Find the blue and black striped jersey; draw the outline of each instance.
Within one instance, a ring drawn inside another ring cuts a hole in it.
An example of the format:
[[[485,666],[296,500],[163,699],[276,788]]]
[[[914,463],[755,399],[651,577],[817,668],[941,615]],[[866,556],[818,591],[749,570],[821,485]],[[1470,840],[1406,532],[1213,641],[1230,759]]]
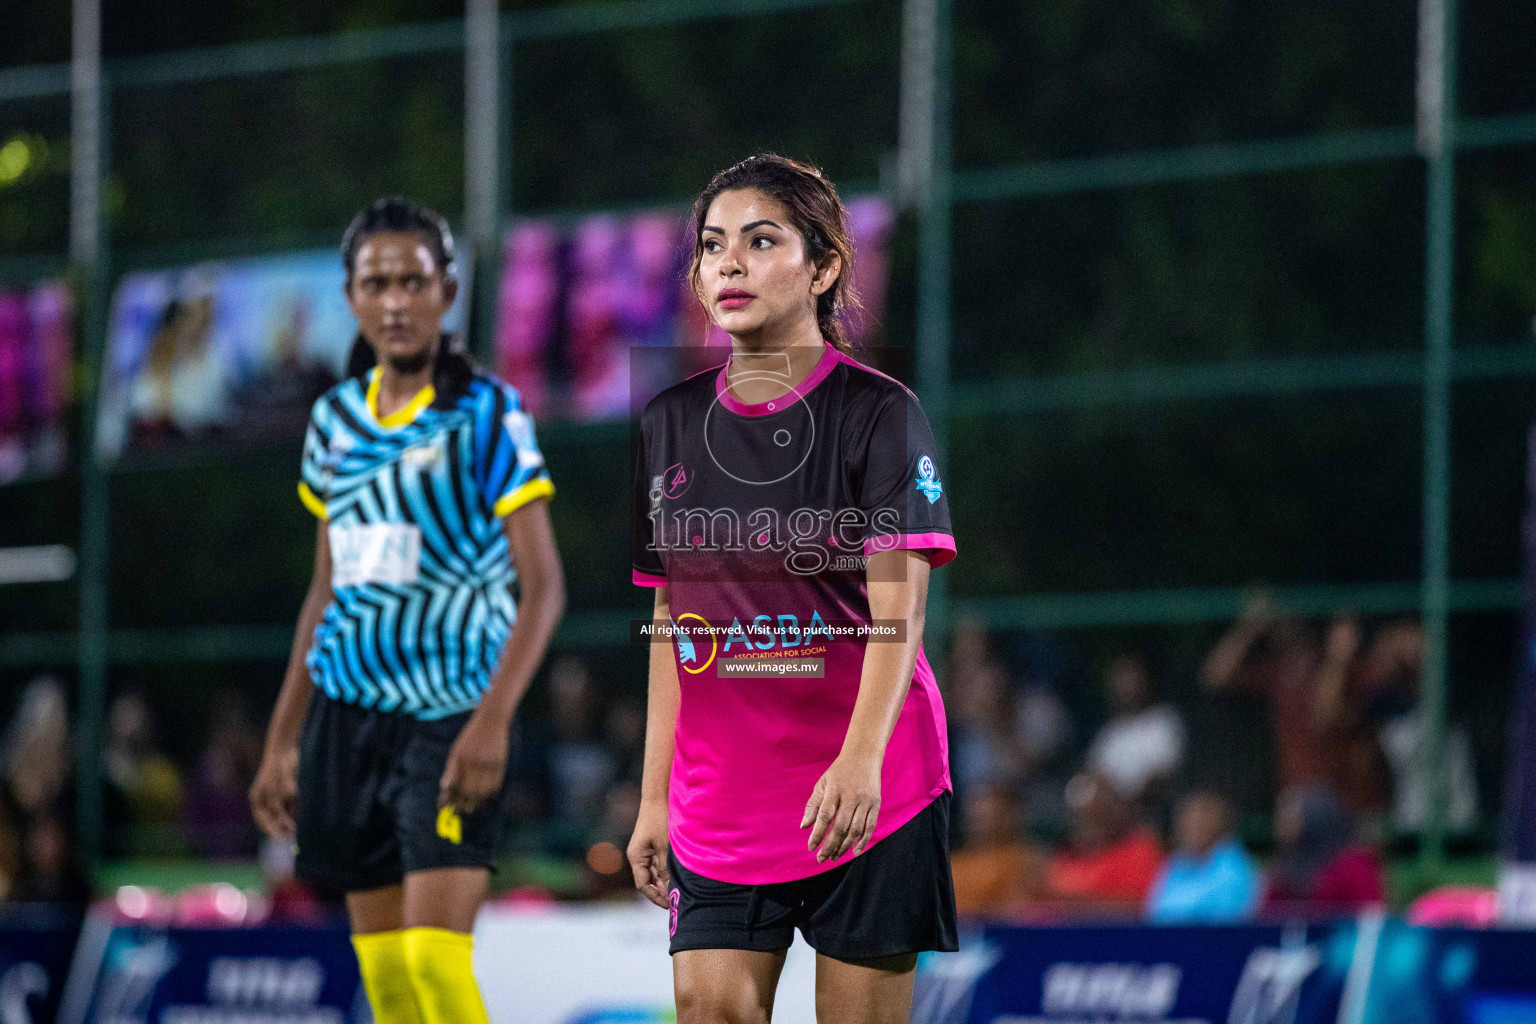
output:
[[[430,720],[473,709],[487,687],[517,613],[510,589],[516,573],[500,519],[530,501],[551,496],[554,490],[529,417],[522,409],[516,389],[478,369],[466,394],[446,409],[436,408],[430,385],[399,411],[381,419],[377,415],[378,369],[366,378],[349,378],[328,391],[314,405],[304,445],[299,494],[310,511],[326,521],[332,559],[333,599],[316,631],[306,662],[313,682],[333,699]]]

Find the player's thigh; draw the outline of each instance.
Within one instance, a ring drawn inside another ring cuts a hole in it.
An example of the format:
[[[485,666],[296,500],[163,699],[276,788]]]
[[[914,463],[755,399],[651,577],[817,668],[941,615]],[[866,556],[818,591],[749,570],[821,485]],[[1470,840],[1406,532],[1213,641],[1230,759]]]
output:
[[[674,986],[678,1024],[768,1024],[771,1018],[775,991],[785,960],[785,951],[767,952],[732,949],[691,949],[673,954]]]
[[[917,954],[904,954],[871,960],[850,962],[818,954],[816,964],[816,1007],[818,1024],[907,1024],[910,1017]]]
[[[395,884],[378,888],[348,892],[345,896],[345,903],[353,934],[365,934],[398,930],[404,926],[404,890],[402,885]]]
[[[431,927],[467,934],[472,932],[475,919],[487,893],[489,870],[482,867],[441,867],[407,872],[405,877],[403,919],[406,928]]]
[[[403,873],[394,813],[384,798],[391,773],[391,751],[396,745],[398,722],[390,715],[359,708],[319,694],[313,695],[300,744],[295,872],[300,880],[322,891],[361,892],[398,886]]]
[[[450,806],[438,807],[440,787],[452,746],[468,714],[444,720],[411,723],[406,730],[408,735],[396,760],[386,796],[393,811],[404,877],[445,869],[477,869],[479,878],[497,862],[506,832],[506,789],[483,802],[472,813],[462,816]],[[435,886],[446,885],[461,887],[469,882],[431,883]]]

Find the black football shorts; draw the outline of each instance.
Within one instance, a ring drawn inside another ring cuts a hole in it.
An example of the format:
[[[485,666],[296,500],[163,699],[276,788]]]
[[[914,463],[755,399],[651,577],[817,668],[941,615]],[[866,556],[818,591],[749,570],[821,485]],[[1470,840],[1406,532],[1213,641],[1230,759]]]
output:
[[[427,722],[396,712],[381,712],[334,700],[317,690],[312,696],[301,739],[298,780],[296,877],[324,892],[341,893],[379,888],[400,883],[407,872],[442,867],[492,867],[505,834],[507,786],[466,817],[436,804],[448,752],[471,712]]]
[[[852,861],[808,878],[763,885],[732,884],[709,879],[684,867],[669,853],[671,880],[671,953],[695,949],[738,949],[772,952],[788,949],[798,927],[811,947],[834,959],[855,962],[931,950],[956,951],[958,947],[955,901],[948,850],[950,794],[944,793],[904,825]]]

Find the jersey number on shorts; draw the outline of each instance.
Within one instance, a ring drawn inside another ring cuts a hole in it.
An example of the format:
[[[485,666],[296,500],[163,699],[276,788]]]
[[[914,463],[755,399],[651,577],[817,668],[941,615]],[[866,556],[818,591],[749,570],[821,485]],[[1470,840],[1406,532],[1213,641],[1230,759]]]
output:
[[[455,845],[462,844],[462,819],[453,806],[449,805],[440,809],[436,823],[436,829],[437,835]]]

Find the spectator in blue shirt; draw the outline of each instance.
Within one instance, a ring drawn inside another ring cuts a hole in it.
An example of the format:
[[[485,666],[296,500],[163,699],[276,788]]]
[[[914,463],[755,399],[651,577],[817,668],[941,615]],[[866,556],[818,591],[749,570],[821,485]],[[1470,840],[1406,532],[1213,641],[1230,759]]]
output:
[[[1245,920],[1254,915],[1261,895],[1261,874],[1255,862],[1232,833],[1230,806],[1222,794],[1209,790],[1199,790],[1188,793],[1179,803],[1174,823],[1176,850],[1165,863],[1147,899],[1148,920],[1164,924],[1228,923]]]

